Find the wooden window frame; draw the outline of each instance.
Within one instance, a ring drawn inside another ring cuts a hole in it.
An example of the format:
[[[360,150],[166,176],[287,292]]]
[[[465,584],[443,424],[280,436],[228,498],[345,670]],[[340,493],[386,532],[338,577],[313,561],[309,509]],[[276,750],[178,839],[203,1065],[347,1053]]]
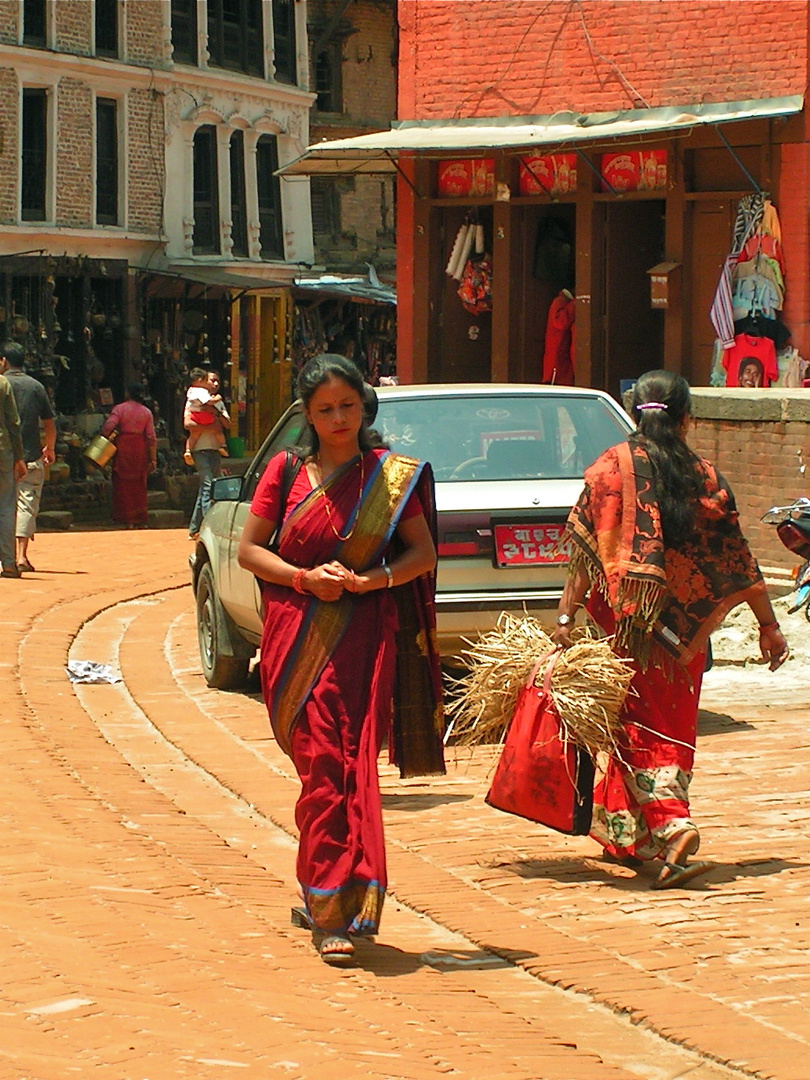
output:
[[[119,102],[115,99],[96,97],[96,194],[95,207],[97,224],[111,226],[120,225],[120,197],[119,182],[120,162],[119,139]]]
[[[221,254],[217,131],[214,125],[203,125],[196,130],[193,141],[192,195],[194,209],[193,254],[217,255]],[[210,188],[205,192],[201,192],[201,184],[200,167],[204,162],[209,175]],[[203,235],[204,226],[201,221],[201,211],[207,218],[210,235]],[[199,198],[200,194],[206,194],[206,198]]]
[[[278,147],[276,135],[263,134],[258,138],[256,153],[258,215],[260,227],[259,239],[261,259],[266,260],[284,260],[284,236],[280,181],[274,172],[278,167]]]
[[[50,105],[48,91],[42,88],[23,87],[22,94],[20,127],[21,133],[20,214],[21,221],[48,221],[48,165],[49,133],[48,129]],[[40,116],[32,115],[40,110]],[[36,130],[31,129],[36,122]]]

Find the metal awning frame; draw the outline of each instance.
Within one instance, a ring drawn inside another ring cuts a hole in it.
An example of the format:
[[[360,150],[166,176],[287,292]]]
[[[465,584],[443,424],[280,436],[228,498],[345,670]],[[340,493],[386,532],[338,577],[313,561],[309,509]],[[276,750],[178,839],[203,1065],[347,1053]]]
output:
[[[418,191],[398,160],[402,153],[432,160],[465,157],[501,152],[522,157],[541,148],[548,154],[572,149],[590,166],[585,150],[625,144],[643,145],[666,138],[688,138],[697,127],[713,127],[754,188],[759,188],[733,150],[720,127],[728,123],[792,116],[802,111],[805,102],[801,94],[788,97],[586,114],[562,113],[539,117],[504,117],[434,121],[401,121],[385,131],[311,145],[300,157],[280,168],[276,174],[284,178],[303,175],[344,176],[400,175],[418,197]]]

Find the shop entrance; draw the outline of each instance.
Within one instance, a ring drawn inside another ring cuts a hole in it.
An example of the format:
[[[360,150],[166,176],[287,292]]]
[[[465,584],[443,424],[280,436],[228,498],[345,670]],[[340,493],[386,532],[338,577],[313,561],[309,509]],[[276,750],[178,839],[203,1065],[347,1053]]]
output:
[[[601,339],[604,377],[602,387],[618,398],[622,380],[635,379],[644,372],[664,365],[664,311],[651,308],[649,270],[664,260],[665,242],[665,200],[633,200],[635,201],[604,203],[602,260],[603,264],[603,297],[601,334],[598,324],[593,328],[595,340]]]
[[[433,301],[438,332],[428,343],[428,370],[431,381],[456,382],[489,382],[491,378],[492,314],[489,310],[474,315],[465,309],[458,295],[460,281],[446,274],[445,269],[461,226],[475,218],[482,225],[486,252],[492,254],[492,207],[449,206],[442,208],[440,229],[441,243],[439,248],[441,263],[440,273],[431,274]]]

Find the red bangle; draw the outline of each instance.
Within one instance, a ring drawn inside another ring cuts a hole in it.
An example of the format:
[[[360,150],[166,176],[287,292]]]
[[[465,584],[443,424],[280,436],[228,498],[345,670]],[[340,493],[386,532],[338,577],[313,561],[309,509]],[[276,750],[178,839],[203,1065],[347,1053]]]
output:
[[[763,624],[759,624],[759,628],[760,632],[764,631],[775,630],[780,630],[780,625],[777,620],[772,622]]]
[[[304,588],[303,579],[307,571],[307,568],[299,568],[294,574],[292,580],[292,588],[298,593],[303,595],[307,594],[308,590]]]

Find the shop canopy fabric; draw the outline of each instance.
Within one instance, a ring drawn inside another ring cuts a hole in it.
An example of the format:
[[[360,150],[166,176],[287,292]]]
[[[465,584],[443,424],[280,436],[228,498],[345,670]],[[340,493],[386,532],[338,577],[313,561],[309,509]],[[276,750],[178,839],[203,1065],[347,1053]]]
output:
[[[514,151],[541,146],[553,150],[612,142],[664,137],[698,127],[797,114],[803,109],[803,96],[795,95],[778,98],[581,114],[562,112],[548,116],[487,118],[429,121],[399,121],[391,130],[314,144],[301,156],[278,170],[278,175],[286,177],[301,175],[371,175],[397,172],[397,158],[403,153],[422,153],[432,157],[467,156],[476,151]]]

